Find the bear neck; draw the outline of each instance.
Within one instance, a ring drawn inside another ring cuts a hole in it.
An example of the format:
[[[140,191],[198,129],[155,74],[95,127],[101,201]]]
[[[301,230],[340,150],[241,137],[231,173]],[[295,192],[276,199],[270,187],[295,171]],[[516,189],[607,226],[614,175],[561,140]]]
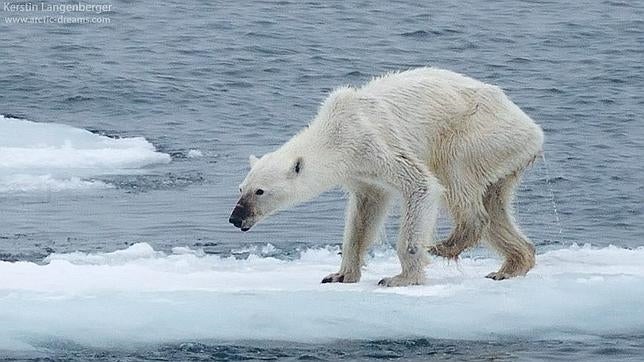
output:
[[[340,180],[338,176],[341,174],[339,159],[336,151],[328,141],[328,138],[323,129],[314,123],[302,130],[281,147],[278,151],[288,154],[288,157],[294,160],[301,157],[303,165],[303,172],[306,172],[310,187],[307,193],[314,194],[319,194],[335,187],[340,186]]]

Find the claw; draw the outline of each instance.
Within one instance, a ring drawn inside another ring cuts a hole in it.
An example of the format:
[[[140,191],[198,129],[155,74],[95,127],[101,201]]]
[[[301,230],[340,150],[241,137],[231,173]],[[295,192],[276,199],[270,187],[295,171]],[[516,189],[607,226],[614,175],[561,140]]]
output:
[[[399,287],[413,285],[420,285],[424,284],[424,275],[412,276],[413,277],[408,276],[398,275],[397,276],[386,278],[381,279],[378,283],[379,286],[390,287]]]
[[[508,279],[512,277],[509,274],[501,272],[493,272],[486,275],[486,279],[487,278],[498,281]]]
[[[359,281],[360,277],[360,275],[353,274],[337,273],[332,273],[322,279],[321,283],[354,283]]]
[[[328,276],[322,279],[321,283],[329,283],[338,282],[342,283],[344,280],[344,275],[340,275],[336,273]]]

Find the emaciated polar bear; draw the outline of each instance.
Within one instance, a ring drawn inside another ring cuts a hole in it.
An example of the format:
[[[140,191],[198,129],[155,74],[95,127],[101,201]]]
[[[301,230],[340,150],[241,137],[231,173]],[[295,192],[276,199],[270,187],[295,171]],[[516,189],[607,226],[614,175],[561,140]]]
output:
[[[439,256],[454,258],[483,238],[505,258],[501,269],[486,276],[498,280],[526,274],[535,264],[534,248],[512,220],[511,205],[514,190],[523,171],[542,151],[543,131],[498,88],[450,71],[432,68],[419,68],[376,78],[361,88],[342,87],[336,90],[324,101],[312,123],[275,151],[260,158],[250,157],[251,169],[240,187],[241,196],[228,221],[245,232],[262,219],[279,210],[310,199],[331,188],[341,186],[350,192],[342,251],[342,260],[339,272],[328,275],[321,282],[359,282],[366,249],[377,236],[393,194],[401,195],[402,211],[397,247],[402,270],[399,275],[382,279],[378,284],[386,286],[404,286],[424,283],[428,251]],[[448,239],[429,247],[441,202],[446,205],[454,220],[455,227]]]

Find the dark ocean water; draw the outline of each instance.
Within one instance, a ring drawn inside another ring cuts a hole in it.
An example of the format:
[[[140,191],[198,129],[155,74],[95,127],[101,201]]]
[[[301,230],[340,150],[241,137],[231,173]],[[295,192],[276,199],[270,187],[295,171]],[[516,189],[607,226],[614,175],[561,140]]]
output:
[[[27,357],[32,359],[47,358],[74,361],[101,360],[138,361],[142,360],[167,361],[252,360],[400,360],[421,361],[425,360],[438,361],[549,361],[568,360],[591,361],[641,361],[643,346],[642,336],[635,336],[587,342],[544,340],[507,340],[500,342],[486,342],[451,340],[425,339],[355,341],[340,341],[321,345],[317,344],[288,343],[270,341],[250,342],[243,341],[235,344],[211,342],[190,342],[157,346],[150,348],[143,347],[126,351],[88,349],[81,346],[65,344],[46,346],[59,352],[20,354],[16,354],[10,357],[17,360]]]
[[[0,194],[0,259],[39,261],[50,253],[112,251],[143,240],[159,251],[182,245],[220,255],[251,245],[271,243],[287,254],[302,248],[341,243],[344,203],[341,191],[329,192],[313,202],[279,214],[249,233],[240,233],[226,221],[237,196],[237,188],[248,168],[248,154],[262,154],[278,146],[312,119],[320,102],[332,88],[345,84],[358,85],[383,72],[427,65],[451,69],[502,87],[510,97],[545,129],[545,158],[534,165],[519,190],[516,204],[518,220],[540,250],[576,243],[633,248],[644,245],[644,163],[641,158],[644,147],[644,46],[644,5],[638,2],[602,1],[559,2],[462,1],[350,3],[340,2],[259,1],[247,3],[204,1],[133,2],[113,0],[109,24],[6,24],[0,24],[0,113],[34,121],[63,123],[113,137],[143,137],[173,158],[169,164],[151,167],[143,174],[106,176],[100,179],[116,187],[112,189],[86,192]],[[90,350],[67,343],[48,347],[55,357],[63,359],[252,359],[379,358],[483,360],[495,359],[564,359],[576,356],[584,360],[641,359],[644,348],[641,336],[603,338],[595,342],[541,341],[470,342],[441,340],[342,341],[332,345],[286,345],[276,342],[225,344],[187,341],[183,344],[156,346],[137,352]],[[395,240],[395,211],[388,228],[388,242]],[[200,150],[204,157],[188,158],[190,149]],[[448,223],[443,220],[440,231],[445,234]]]

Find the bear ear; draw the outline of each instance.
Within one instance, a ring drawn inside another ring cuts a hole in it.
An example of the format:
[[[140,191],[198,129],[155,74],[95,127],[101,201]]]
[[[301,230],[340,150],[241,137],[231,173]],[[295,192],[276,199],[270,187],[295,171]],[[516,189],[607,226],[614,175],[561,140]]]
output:
[[[252,169],[256,163],[259,159],[259,158],[252,154],[249,156],[249,160],[250,166]]]

